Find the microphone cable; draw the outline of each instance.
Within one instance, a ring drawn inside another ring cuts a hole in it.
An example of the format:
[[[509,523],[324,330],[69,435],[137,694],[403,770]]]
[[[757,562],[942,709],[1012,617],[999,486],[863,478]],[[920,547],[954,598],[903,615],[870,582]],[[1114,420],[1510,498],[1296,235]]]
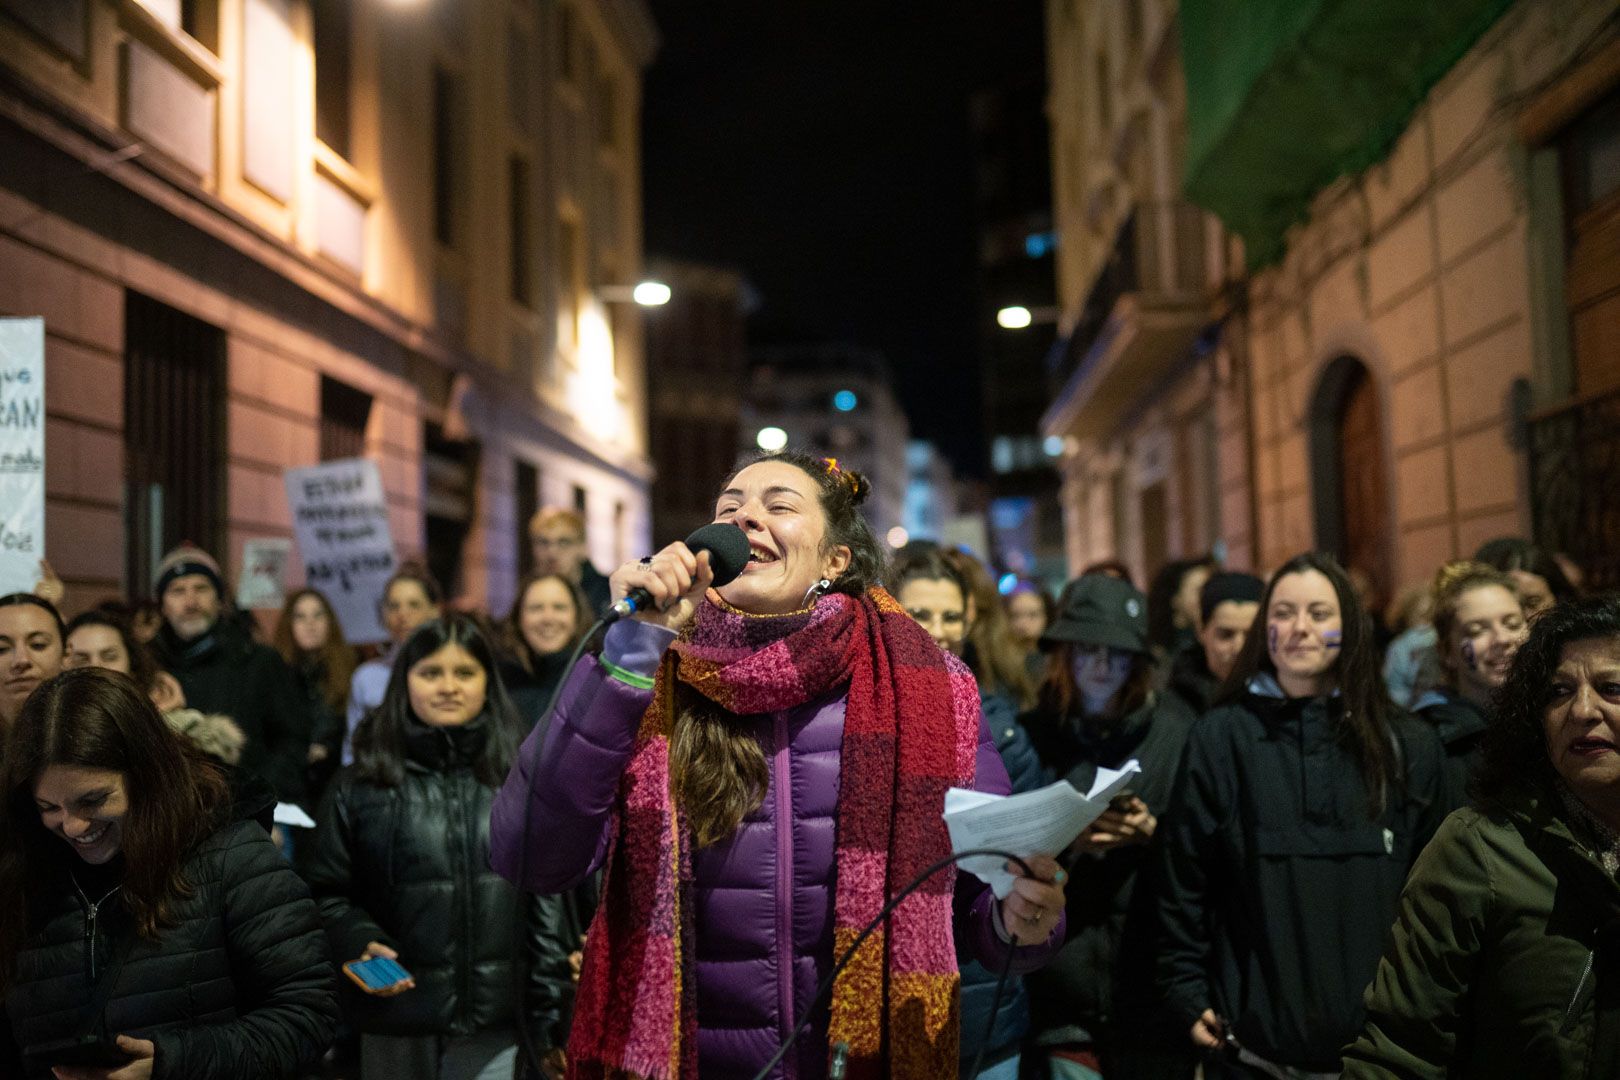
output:
[[[830,991],[836,976],[845,968],[863,943],[887,920],[897,906],[935,874],[956,864],[959,860],[976,856],[996,856],[1018,865],[1027,876],[1035,876],[1024,859],[1010,852],[994,849],[973,849],[945,857],[923,870],[886,904],[862,931],[822,981],[806,1013],[774,1055],[756,1075],[755,1080],[765,1080],[771,1070],[781,1062],[801,1034],[807,1030],[817,1007]],[[535,896],[526,886],[528,846],[538,769],[527,776],[524,791],[523,828],[520,835],[516,886],[520,901],[515,907],[514,943],[518,957],[528,952],[528,905],[522,902],[524,895]],[[535,1077],[544,1077],[543,1060],[530,1027],[526,1004],[530,971],[527,964],[518,963],[513,966],[519,1039]],[[543,729],[549,739],[551,721],[563,688],[567,685],[588,644],[609,622],[599,618],[579,639],[534,729]],[[994,992],[984,1035],[970,1071],[962,1080],[976,1080],[1004,993],[1016,944],[1009,940]],[[839,1077],[847,1047],[834,1048],[834,1066],[829,1079]]]
[[[996,856],[1018,865],[1027,876],[1034,877],[1033,871],[1024,859],[1012,853],[992,848],[983,848],[955,853],[934,863],[919,874],[889,901],[861,932],[822,981],[805,1014],[774,1055],[754,1076],[754,1080],[766,1080],[769,1074],[785,1057],[799,1036],[808,1029],[817,1008],[829,992],[838,974],[846,967],[865,940],[883,924],[902,901],[922,886],[930,877],[963,859],[978,856]],[[1013,954],[1017,947],[1009,932],[1006,953],[998,977],[984,1034],[970,1070],[961,1080],[976,1080],[981,1068],[1010,971]],[[829,1073],[830,1079],[841,1076],[847,1051],[845,1043],[833,1048],[833,1066]]]

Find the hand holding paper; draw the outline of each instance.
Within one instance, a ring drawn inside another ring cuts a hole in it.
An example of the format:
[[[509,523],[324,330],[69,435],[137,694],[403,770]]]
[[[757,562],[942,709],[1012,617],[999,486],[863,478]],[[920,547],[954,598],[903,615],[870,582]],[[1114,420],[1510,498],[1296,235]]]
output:
[[[946,793],[944,818],[955,852],[986,848],[996,848],[1024,857],[1035,855],[1055,856],[1063,852],[1082,831],[1106,811],[1112,798],[1127,788],[1132,778],[1140,773],[1140,765],[1134,758],[1118,770],[1099,769],[1091,790],[1084,796],[1065,780],[1035,791],[1006,797],[953,788]],[[959,865],[991,885],[997,899],[1006,899],[1015,877],[1003,868],[1003,858],[983,855],[966,860]]]

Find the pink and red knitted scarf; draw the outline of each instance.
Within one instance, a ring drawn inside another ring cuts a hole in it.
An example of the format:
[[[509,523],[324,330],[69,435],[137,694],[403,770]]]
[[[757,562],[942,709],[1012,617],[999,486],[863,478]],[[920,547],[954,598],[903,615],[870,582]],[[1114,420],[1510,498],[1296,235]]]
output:
[[[976,687],[965,666],[939,649],[888,593],[875,588],[862,597],[829,594],[806,612],[763,618],[706,603],[666,655],[620,787],[601,903],[590,930],[568,1051],[569,1075],[587,1080],[697,1080],[698,1070],[691,839],[673,792],[668,759],[676,678],[736,715],[792,709],[848,684],[837,822],[834,957],[842,955],[890,897],[951,847],[941,818],[946,789],[972,783],[980,712]],[[881,930],[871,936],[834,983],[828,1045],[848,1044],[850,1078],[954,1078],[959,1052],[959,980],[952,928],[954,871],[945,870],[900,904]]]

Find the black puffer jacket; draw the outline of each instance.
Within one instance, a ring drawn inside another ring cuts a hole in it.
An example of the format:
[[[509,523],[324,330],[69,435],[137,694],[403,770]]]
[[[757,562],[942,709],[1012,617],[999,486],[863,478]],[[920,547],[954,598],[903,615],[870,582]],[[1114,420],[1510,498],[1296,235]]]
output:
[[[362,779],[353,766],[344,769],[329,788],[305,869],[339,963],[359,957],[371,940],[397,949],[400,962],[417,980],[413,989],[387,999],[345,989],[344,1006],[351,1021],[361,1032],[391,1035],[462,1035],[515,1025],[515,962],[528,968],[524,1009],[542,1051],[560,1040],[562,1017],[572,989],[565,950],[541,947],[560,914],[526,896],[528,936],[517,949],[514,926],[520,894],[489,867],[489,821],[495,790],[480,783],[472,768],[487,738],[487,720],[483,717],[462,728],[437,728],[410,721],[404,783],[392,788]]]
[[[229,618],[221,618],[207,634],[191,642],[181,641],[166,624],[152,643],[162,666],[180,682],[189,707],[230,717],[247,737],[239,763],[242,769],[262,775],[275,789],[281,801],[300,802],[304,791],[304,777],[312,722],[307,703],[294,673],[272,648],[256,643]]]
[[[331,1040],[338,1019],[334,972],[317,913],[307,888],[256,823],[238,821],[221,828],[196,847],[184,866],[193,893],[176,904],[177,923],[153,941],[137,938],[130,918],[116,899],[102,900],[118,879],[81,863],[68,851],[37,891],[32,923],[37,926],[20,950],[5,1003],[13,1037],[19,1048],[74,1036],[94,995],[91,973],[116,977],[98,1033],[109,1039],[121,1033],[155,1042],[155,1080],[264,1080],[293,1076],[316,1062]],[[82,896],[74,873],[94,895]],[[17,1075],[0,1062],[3,1075]]]

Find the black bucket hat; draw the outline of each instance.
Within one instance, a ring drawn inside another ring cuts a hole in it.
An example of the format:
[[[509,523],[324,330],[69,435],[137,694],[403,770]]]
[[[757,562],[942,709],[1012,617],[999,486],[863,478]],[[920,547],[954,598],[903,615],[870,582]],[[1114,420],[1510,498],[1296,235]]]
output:
[[[1039,640],[1041,650],[1049,651],[1062,643],[1110,647],[1143,654],[1150,653],[1144,595],[1131,584],[1106,574],[1097,573],[1081,576],[1066,587],[1059,603],[1059,613]]]

